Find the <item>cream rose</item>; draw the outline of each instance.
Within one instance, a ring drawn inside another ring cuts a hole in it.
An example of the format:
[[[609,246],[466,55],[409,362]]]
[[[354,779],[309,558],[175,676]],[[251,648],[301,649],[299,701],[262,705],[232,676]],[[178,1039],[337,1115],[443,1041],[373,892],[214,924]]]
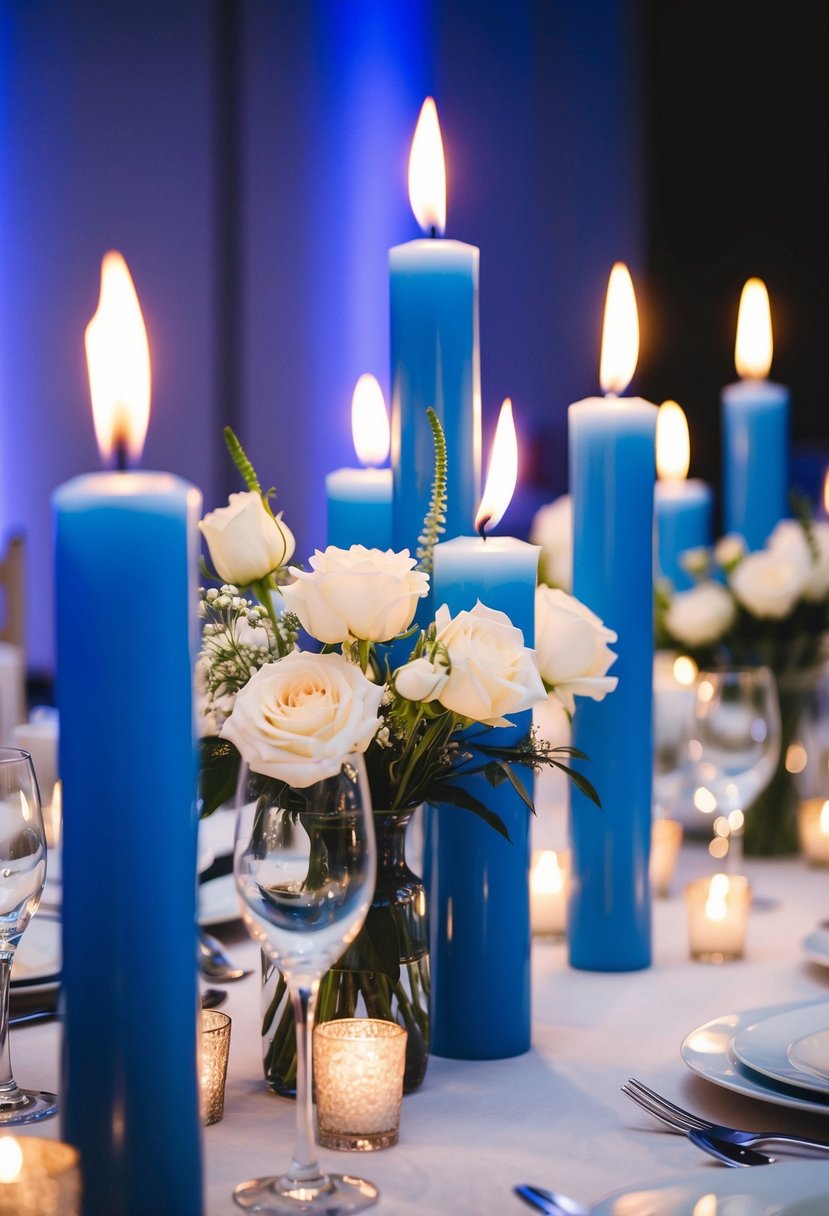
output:
[[[718,565],[730,572],[746,554],[746,544],[744,538],[739,533],[729,533],[719,539],[714,548],[714,558]]]
[[[543,581],[569,591],[572,585],[573,547],[573,524],[572,501],[569,495],[562,495],[551,503],[541,507],[532,521],[530,532],[530,540],[541,547],[541,566]]]
[[[775,528],[768,539],[766,548],[772,552],[800,563],[804,569],[805,581],[802,594],[805,599],[814,602],[824,599],[829,591],[829,524],[823,521],[811,524],[811,533],[815,548],[811,547],[803,526],[794,520],[782,520]]]
[[[539,585],[536,590],[535,609],[536,648],[538,663],[544,682],[570,713],[575,709],[574,696],[581,694],[599,702],[616,687],[618,680],[605,674],[617,657],[607,644],[617,640],[616,633],[603,625],[599,617],[577,599],[561,590]]]
[[[808,568],[801,561],[770,550],[763,550],[749,554],[739,563],[730,576],[729,583],[736,598],[750,613],[759,618],[781,619],[791,612],[804,590],[808,576]]]
[[[712,581],[706,581],[686,591],[677,593],[673,598],[665,614],[665,625],[672,637],[681,643],[690,647],[712,645],[721,639],[734,622],[736,607],[733,597],[725,587]]]
[[[214,569],[225,582],[244,587],[264,577],[291,560],[295,546],[293,534],[283,522],[281,512],[274,517],[266,508],[260,495],[255,492],[231,493],[228,506],[209,512],[202,520],[199,526],[207,544]]]
[[[259,669],[237,694],[234,708],[221,730],[222,737],[229,739],[254,771],[281,780],[299,789],[336,774],[350,751],[364,752],[381,725],[378,713],[385,687],[371,683],[359,668],[338,654],[318,654],[296,651]]]
[[[310,559],[311,572],[290,568],[297,581],[284,587],[283,592],[288,608],[296,614],[305,630],[313,637],[326,644],[338,644],[353,639],[376,642],[388,641],[406,630],[413,620],[418,600],[428,593],[428,576],[414,569],[416,563],[407,550],[399,552],[369,549],[361,545],[354,545],[348,550],[330,546]]]
[[[438,698],[448,679],[448,671],[443,665],[430,661],[426,656],[422,656],[396,670],[393,677],[394,690],[402,697],[415,702],[428,702]]]
[[[522,632],[513,626],[506,614],[493,610],[478,602],[472,611],[463,611],[453,618],[445,604],[436,613],[436,641],[447,650],[449,664],[448,676],[436,699],[448,709],[472,720],[491,725],[510,725],[505,716],[526,710],[547,696],[532,651],[525,647]]]

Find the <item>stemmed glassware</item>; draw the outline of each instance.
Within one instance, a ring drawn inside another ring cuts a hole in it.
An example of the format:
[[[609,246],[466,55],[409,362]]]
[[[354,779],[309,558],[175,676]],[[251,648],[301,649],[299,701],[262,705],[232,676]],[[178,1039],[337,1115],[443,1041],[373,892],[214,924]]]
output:
[[[764,667],[700,671],[695,688],[694,720],[689,748],[697,783],[693,799],[699,810],[718,813],[715,826],[728,841],[728,869],[735,874],[740,868],[745,811],[772,779],[780,753],[780,722],[776,689],[772,673]]]
[[[28,1123],[56,1114],[57,1100],[53,1093],[20,1089],[15,1082],[12,1071],[9,1040],[9,1006],[11,969],[20,939],[37,907],[45,884],[47,849],[39,793],[30,754],[18,749],[0,748],[0,1126]]]
[[[313,1127],[311,1078],[313,1017],[320,979],[358,934],[372,899],[376,870],[376,854],[370,797],[362,757],[350,755],[337,775],[304,789],[293,789],[274,779],[244,769],[241,779],[234,854],[234,872],[246,929],[283,974],[291,994],[295,1016],[297,1048],[296,1136],[292,1162],[285,1174],[242,1182],[234,1191],[234,1201],[244,1209],[261,1213],[339,1214],[359,1211],[375,1202],[379,1193],[372,1183],[353,1177],[325,1174],[318,1165]]]

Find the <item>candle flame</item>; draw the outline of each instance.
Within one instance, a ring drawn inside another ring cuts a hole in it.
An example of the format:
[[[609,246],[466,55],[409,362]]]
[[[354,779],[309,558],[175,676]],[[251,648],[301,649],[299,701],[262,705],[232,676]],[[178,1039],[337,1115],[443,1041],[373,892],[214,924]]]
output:
[[[531,869],[530,880],[531,889],[537,894],[552,894],[561,892],[564,884],[564,873],[557,853],[553,850],[544,850],[538,856],[537,860]]]
[[[0,1184],[10,1184],[16,1182],[22,1170],[23,1162],[23,1153],[17,1140],[12,1136],[0,1136]]]
[[[715,874],[711,879],[708,895],[705,906],[705,914],[708,919],[716,921],[724,920],[727,915],[727,900],[730,889],[730,880],[726,874]]]
[[[102,261],[100,297],[97,311],[86,328],[85,339],[95,431],[100,453],[105,460],[121,449],[127,449],[135,461],[141,456],[149,418],[151,379],[148,340],[140,305],[128,267],[120,252],[108,252]]]
[[[359,377],[352,396],[352,434],[355,450],[362,466],[378,466],[383,464],[388,457],[390,446],[390,427],[383,392],[376,378],[367,372]]]
[[[675,660],[673,664],[673,671],[674,677],[679,684],[684,687],[690,687],[695,683],[698,673],[698,668],[696,662],[690,656],[680,655]]]
[[[639,352],[639,328],[636,301],[632,280],[627,265],[617,262],[612,268],[608,284],[604,318],[600,364],[600,383],[604,393],[622,394],[634,375]]]
[[[502,405],[495,433],[484,491],[475,520],[475,529],[482,533],[498,524],[510,504],[517,481],[518,459],[517,440],[513,417],[511,400],[507,397]]]
[[[670,400],[663,403],[657,414],[656,437],[656,466],[659,479],[668,482],[681,482],[687,478],[690,460],[690,446],[689,433],[686,415],[682,409],[676,402]]]
[[[743,287],[739,306],[735,350],[735,365],[739,377],[761,379],[767,376],[771,367],[773,348],[773,341],[769,298],[765,283],[757,278],[750,278]]]
[[[422,230],[427,233],[433,230],[442,236],[446,225],[446,176],[444,152],[436,106],[433,97],[427,97],[423,103],[412,142],[409,161],[408,178],[410,203],[416,219]]]
[[[819,827],[821,834],[829,835],[829,800],[824,802],[819,815]]]

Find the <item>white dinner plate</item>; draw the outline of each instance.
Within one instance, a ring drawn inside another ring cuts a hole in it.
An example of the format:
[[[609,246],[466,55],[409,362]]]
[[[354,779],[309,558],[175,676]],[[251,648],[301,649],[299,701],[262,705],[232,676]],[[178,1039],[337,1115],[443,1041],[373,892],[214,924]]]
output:
[[[829,1085],[829,1029],[826,1029],[807,1035],[791,1044],[788,1051],[789,1060],[797,1068],[823,1080]]]
[[[199,908],[199,925],[207,927],[239,919],[240,914],[239,903],[233,874],[229,874],[213,879],[200,885],[198,890]]]
[[[829,1032],[829,1001],[817,1005],[811,1003],[774,1016],[761,1019],[735,1035],[732,1046],[734,1054],[740,1062],[763,1075],[805,1091],[829,1095],[829,1078],[816,1076],[811,1068],[807,1073],[792,1062],[789,1052],[790,1047],[798,1041],[821,1031]]]
[[[35,915],[24,932],[17,950],[11,973],[11,991],[17,993],[39,993],[53,990],[58,987],[61,962],[61,928],[58,921],[41,918]]]
[[[802,947],[808,959],[820,965],[829,967],[829,929],[819,928],[812,931],[802,942]]]
[[[727,1089],[770,1103],[829,1116],[829,1094],[824,1101],[816,1094],[807,1095],[746,1068],[733,1053],[732,1043],[735,1036],[763,1018],[805,1007],[799,1003],[773,1006],[724,1015],[710,1021],[689,1034],[681,1046],[681,1057],[688,1067],[704,1078]],[[814,1003],[825,1005],[825,1000]]]
[[[829,1162],[801,1161],[775,1165],[771,1168],[728,1169],[708,1167],[678,1179],[625,1190],[607,1198],[592,1209],[591,1216],[822,1216],[829,1211]]]

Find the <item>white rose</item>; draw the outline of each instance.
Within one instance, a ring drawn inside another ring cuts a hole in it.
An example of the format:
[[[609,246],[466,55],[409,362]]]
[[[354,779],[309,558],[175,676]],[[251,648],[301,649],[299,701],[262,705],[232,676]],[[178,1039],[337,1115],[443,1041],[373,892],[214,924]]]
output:
[[[207,543],[213,567],[223,581],[245,587],[262,578],[290,561],[296,544],[292,533],[282,521],[282,513],[272,516],[265,506],[260,495],[255,492],[231,493],[228,506],[208,513],[199,525]]]
[[[617,641],[616,633],[603,625],[599,617],[577,599],[560,590],[538,585],[536,590],[535,609],[536,647],[538,663],[543,679],[570,713],[575,709],[574,695],[583,695],[599,701],[616,687],[618,680],[605,674],[617,657],[609,648],[608,643]]]
[[[702,577],[708,573],[710,562],[710,552],[705,546],[699,546],[683,551],[679,556],[679,564],[684,571],[693,577]]]
[[[803,592],[808,576],[808,569],[802,561],[770,550],[749,553],[730,574],[729,583],[733,592],[742,605],[755,616],[761,618],[781,619],[790,613]]]
[[[806,580],[802,593],[805,599],[814,602],[824,599],[829,591],[829,523],[817,522],[810,525],[816,552],[812,550],[802,524],[792,520],[784,520],[778,523],[768,539],[766,548],[772,552],[799,562],[803,567]]]
[[[725,587],[713,581],[707,581],[674,596],[665,614],[665,625],[672,637],[682,644],[691,647],[712,645],[721,639],[734,622],[736,607],[733,597]]]
[[[448,679],[448,673],[445,667],[431,661],[424,655],[398,669],[394,674],[394,688],[399,695],[413,702],[428,702],[438,698]]]
[[[729,572],[743,558],[746,552],[746,544],[744,538],[738,533],[729,533],[718,540],[714,549],[714,558],[718,565]]]
[[[296,614],[305,630],[313,637],[326,644],[336,644],[352,639],[376,642],[388,641],[406,630],[413,620],[418,599],[428,593],[428,575],[414,569],[416,563],[407,550],[400,552],[369,549],[361,545],[354,545],[348,550],[330,546],[323,552],[317,551],[310,560],[311,572],[290,568],[297,581],[283,588],[283,594],[289,608]]]
[[[534,652],[525,647],[522,631],[513,626],[506,614],[490,609],[479,602],[472,611],[463,611],[453,618],[445,604],[436,613],[436,640],[447,649],[450,667],[448,677],[437,698],[449,710],[475,721],[497,726],[510,725],[504,715],[524,711],[545,698],[546,694],[535,660]]]
[[[318,654],[296,651],[259,669],[237,695],[233,711],[222,727],[221,736],[230,740],[253,770],[283,781],[296,788],[303,788],[336,774],[350,751],[364,752],[381,725],[378,713],[385,687],[372,684],[357,667],[338,654]]]
[[[572,500],[566,493],[551,503],[541,507],[532,521],[529,540],[542,548],[541,561],[544,581],[568,591],[572,588],[573,546],[573,523]]]

